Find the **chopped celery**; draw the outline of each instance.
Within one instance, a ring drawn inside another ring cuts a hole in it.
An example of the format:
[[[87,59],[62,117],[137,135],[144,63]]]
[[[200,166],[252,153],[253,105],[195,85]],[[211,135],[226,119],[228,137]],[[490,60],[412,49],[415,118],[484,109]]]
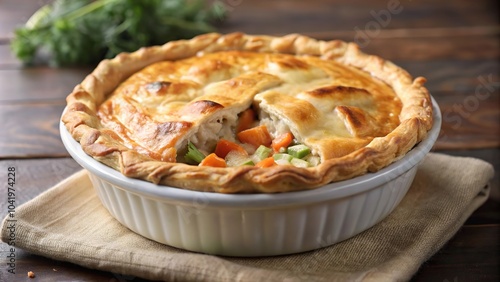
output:
[[[290,162],[293,158],[294,157],[290,155],[285,153],[276,153],[278,154],[274,154],[273,157],[275,161],[278,165],[290,165]]]
[[[306,162],[307,160],[311,165],[312,166],[318,166],[320,163],[320,157],[318,156],[310,155],[305,158]]]
[[[296,158],[302,159],[303,158],[308,155],[311,151],[310,148],[305,145],[301,144],[297,145],[296,145],[288,147],[287,152],[289,154]]]
[[[254,163],[251,158],[247,155],[233,150],[228,153],[225,158],[227,165],[232,167],[237,166],[250,165],[254,165]]]
[[[246,159],[246,160],[241,163],[240,162],[240,166],[244,165],[248,165],[252,166],[255,165],[253,161],[249,158]]]
[[[187,152],[185,156],[185,159],[190,162],[194,162],[194,163],[198,164],[206,157],[203,153],[199,151],[193,143],[189,142],[188,143],[187,148]]]
[[[288,161],[288,162],[292,160],[293,156],[289,155],[291,154],[281,153],[277,153],[273,155],[273,158],[276,160],[284,160]]]
[[[239,166],[249,165],[252,166],[254,165],[254,162],[249,158],[247,158],[243,160],[238,161],[240,162],[232,161],[226,161],[227,165],[232,167]]]
[[[262,160],[270,156],[272,149],[267,147],[263,145],[260,145],[257,149],[254,154],[259,160]]]
[[[297,167],[301,167],[305,168],[311,166],[310,163],[302,159],[296,158],[291,158],[293,159],[289,162],[294,166]]]

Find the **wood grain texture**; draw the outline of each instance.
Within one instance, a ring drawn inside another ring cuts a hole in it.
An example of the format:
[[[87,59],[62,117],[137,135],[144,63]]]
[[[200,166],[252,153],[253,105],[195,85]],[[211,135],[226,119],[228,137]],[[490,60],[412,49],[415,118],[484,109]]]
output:
[[[372,38],[369,43],[362,50],[370,54],[375,54],[383,58],[393,61],[418,61],[423,62],[459,60],[468,61],[475,61],[479,60],[490,61],[498,60],[500,57],[500,41],[497,37],[489,35],[474,35],[450,36],[456,32],[456,29],[446,29],[446,31],[436,37],[426,38],[419,37],[397,38],[379,38],[381,37]],[[499,35],[500,31],[494,34]]]
[[[126,277],[116,274],[95,270],[90,270],[74,264],[58,261],[35,255],[29,253],[19,249],[16,249],[17,260],[16,267],[16,273],[14,274],[9,273],[6,268],[0,268],[0,281],[30,281],[43,282],[66,281],[71,281],[75,282],[80,281],[95,281],[116,282],[127,281]],[[30,280],[27,276],[28,271],[31,271],[35,273],[35,278]],[[5,260],[2,255],[0,259],[0,264],[6,264]],[[0,243],[0,251],[7,251],[2,248],[3,243]],[[136,282],[145,281],[139,279],[133,279],[132,281]]]
[[[8,105],[0,104],[0,118],[2,125],[0,135],[0,159],[4,158],[57,157],[69,156],[59,137],[59,120],[65,104],[60,102],[56,102],[51,104],[47,103],[15,104]]]
[[[11,69],[20,68],[22,65],[20,61],[15,58],[14,54],[11,52],[10,47],[11,46],[6,43],[0,45],[0,69]]]
[[[456,156],[467,157],[471,157],[483,160],[493,165],[495,172],[493,179],[490,182],[491,187],[490,198],[495,204],[486,204],[478,209],[478,212],[474,213],[466,223],[467,224],[483,224],[500,223],[500,153],[500,149],[496,148],[484,149],[466,150],[462,149],[454,150],[440,150],[439,153],[441,153]]]
[[[0,103],[20,101],[59,100],[64,100],[65,98],[79,82],[81,82],[91,70],[86,68],[82,69],[57,69],[44,67],[38,68],[14,69],[0,69]]]
[[[254,34],[315,33],[338,31],[347,31],[366,30],[371,28],[375,31],[378,24],[380,30],[399,30],[413,28],[425,28],[446,27],[450,28],[476,26],[498,26],[498,2],[493,0],[467,1],[397,0],[354,1],[342,0],[333,1],[323,0],[310,0],[306,1],[294,0],[276,0],[272,1],[262,0],[232,0],[223,1],[230,13],[228,19],[217,27],[222,32],[240,31]],[[7,0],[0,2],[0,40],[5,41],[12,37],[12,28],[21,26],[37,8],[50,1]],[[388,17],[383,17],[384,11],[388,11]],[[392,11],[399,11],[390,13],[389,4],[393,7]]]
[[[483,60],[443,60],[421,61],[393,61],[398,65],[410,73],[413,77],[422,76],[427,79],[426,86],[432,94],[440,92],[463,93],[474,93],[477,87],[484,84],[489,88],[488,92],[496,92],[500,86],[500,66],[497,60],[489,59]],[[487,80],[487,84],[482,82]]]
[[[2,174],[7,171],[7,167],[14,167],[16,174],[16,205],[18,206],[32,199],[72,174],[82,169],[72,158],[62,158],[60,159],[0,160],[0,171]],[[68,263],[56,261],[30,254],[20,249],[16,249],[16,274],[14,275],[8,272],[6,266],[6,257],[2,255],[0,258],[0,281],[24,281],[27,277],[27,271],[33,271],[36,275],[36,281],[53,281],[72,280],[76,278],[80,281],[109,281],[113,276],[112,274],[96,271],[89,272],[87,269]],[[7,211],[7,202],[4,198],[4,193],[1,194],[0,210]],[[9,246],[4,243],[0,243],[0,251],[2,254],[7,253]],[[0,179],[5,180],[3,175]]]
[[[500,121],[500,92],[498,89],[490,93],[484,92],[489,95],[482,96],[474,92],[464,93],[447,93],[449,94],[437,93],[434,96],[441,109],[443,119],[441,131],[439,138],[434,147],[439,150],[452,149],[463,149],[494,148],[500,147],[500,129],[499,125]]]
[[[30,1],[26,1],[10,0],[6,1],[2,0],[0,3],[0,42],[4,41],[4,40],[13,36],[13,30],[14,28],[22,26],[36,10],[44,4],[49,2],[49,0]]]
[[[260,34],[264,33],[271,34],[323,32],[373,29],[375,34],[378,25],[379,29],[395,29],[476,26],[494,26],[498,24],[498,5],[497,1],[488,0],[474,1],[435,1],[427,0],[423,1],[399,0],[389,1],[385,0],[367,1],[328,1],[324,0],[292,1],[281,0],[277,1],[241,1],[226,1],[231,12],[229,19],[219,29],[224,32],[238,30],[248,33]],[[389,3],[396,6],[392,9],[400,12],[393,13],[381,11],[389,11],[388,7]],[[377,20],[382,13],[391,15],[386,19]]]
[[[222,33],[238,31],[250,33],[279,35],[291,33],[301,33],[320,39],[339,39],[364,43],[361,36],[368,36],[368,41],[361,47],[364,51],[392,61],[409,71],[414,76],[425,76],[428,80],[427,87],[438,102],[444,115],[442,131],[433,151],[442,153],[482,159],[493,164],[496,173],[491,182],[490,199],[471,216],[455,237],[422,266],[411,281],[500,281],[500,241],[500,183],[500,136],[500,48],[499,2],[494,0],[469,1],[465,0],[384,0],[362,1],[340,0],[274,0],[222,0],[231,12],[226,22],[217,26]],[[0,8],[0,171],[5,171],[8,166],[15,166],[18,173],[19,203],[28,201],[81,168],[66,152],[59,138],[58,123],[66,95],[91,69],[24,68],[11,54],[8,45],[14,28],[23,24],[34,11],[49,0],[1,0]],[[32,281],[26,277],[27,270],[34,271],[37,276],[33,281],[146,281],[137,278],[90,270],[65,262],[55,261],[17,250],[18,275],[14,276],[7,272],[4,255],[0,256],[0,281]],[[399,13],[390,13],[390,19],[384,18],[388,3],[397,3],[403,8]],[[4,194],[0,194],[0,210],[5,210]],[[0,253],[6,252],[7,245],[0,242]]]
[[[19,193],[16,194],[16,201],[17,205],[22,204],[40,194],[82,168],[78,163],[71,158],[59,158],[55,159],[30,159],[22,160],[18,159],[4,160],[0,160],[0,174],[2,175],[1,179],[5,180],[5,173],[8,167],[14,167],[16,172],[16,187]],[[3,212],[7,210],[6,201],[1,201],[0,204],[0,208]],[[2,193],[2,200],[4,199],[4,193]]]
[[[442,249],[428,261],[423,264],[419,272],[418,271],[411,281],[434,281],[439,282],[448,281],[452,282],[461,281],[498,281],[499,275],[499,265],[498,248],[497,244],[500,233],[500,225],[478,225],[476,226],[465,226],[448,242],[446,246]]]

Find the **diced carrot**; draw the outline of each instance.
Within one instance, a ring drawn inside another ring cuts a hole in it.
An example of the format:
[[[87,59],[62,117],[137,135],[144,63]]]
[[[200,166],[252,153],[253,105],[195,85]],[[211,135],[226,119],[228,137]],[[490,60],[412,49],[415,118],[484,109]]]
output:
[[[254,165],[257,167],[264,168],[268,167],[272,167],[272,166],[276,165],[276,164],[273,157],[272,156],[267,158],[266,158],[262,160],[256,164]]]
[[[220,139],[217,144],[215,149],[215,153],[218,157],[223,158],[225,158],[228,153],[234,150],[246,155],[248,155],[248,154],[245,149],[241,146],[235,143],[225,139]]]
[[[200,162],[199,166],[221,167],[225,167],[227,166],[225,160],[222,158],[218,157],[215,153],[211,153]]]
[[[274,152],[280,152],[278,151],[282,148],[286,148],[291,144],[293,140],[293,136],[292,133],[288,132],[280,135],[272,141],[271,147],[273,148]]]
[[[238,133],[244,130],[248,129],[252,127],[252,125],[256,119],[254,110],[250,108],[241,113],[239,116],[239,120],[236,129],[236,133]]]
[[[268,147],[271,145],[272,139],[265,125],[261,125],[261,126],[254,127],[237,133],[237,136],[240,142],[250,144],[257,148],[258,146],[263,145]]]

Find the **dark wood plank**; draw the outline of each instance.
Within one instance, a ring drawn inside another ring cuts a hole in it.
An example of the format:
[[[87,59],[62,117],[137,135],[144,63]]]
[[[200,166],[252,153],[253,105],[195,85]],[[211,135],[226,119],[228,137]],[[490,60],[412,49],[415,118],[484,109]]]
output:
[[[357,2],[345,0],[333,2],[324,0],[294,1],[283,0],[275,1],[257,0],[259,1],[226,0],[223,1],[230,12],[230,17],[218,27],[221,32],[239,31],[258,34],[272,34],[322,32],[329,32],[333,30],[344,31],[413,28],[424,28],[470,26],[496,26],[498,22],[497,12],[499,7],[497,1],[488,0],[474,1],[437,1],[385,0],[367,1],[361,5]],[[6,39],[11,38],[13,28],[22,25],[37,8],[50,1],[10,0],[1,1],[0,18],[0,38]],[[387,6],[394,5],[392,9]]]
[[[488,225],[494,222],[500,224],[500,188],[498,181],[499,177],[495,176],[491,183],[491,188],[490,199],[475,211],[473,215],[465,222],[464,226]],[[499,167],[497,163],[496,167]]]
[[[482,62],[488,61],[493,62],[500,58],[500,40],[497,39],[500,34],[500,26],[494,35],[452,35],[457,33],[457,28],[449,28],[444,30],[442,35],[423,39],[417,36],[397,38],[387,38],[379,36],[370,39],[362,49],[365,53],[376,55],[391,61],[397,61],[412,62],[414,61],[425,62],[458,60]],[[21,63],[12,54],[8,45],[0,45],[0,69],[17,69],[22,67]],[[313,33],[307,34],[313,37],[324,40],[340,39],[351,42],[355,42],[354,33],[350,32],[329,32],[331,33],[319,35]],[[69,69],[70,75],[78,70]],[[90,72],[91,68],[85,70]],[[396,51],[394,46],[398,46]],[[42,72],[39,69],[35,71]]]
[[[30,159],[22,160],[18,159],[0,160],[0,172],[2,173],[6,172],[8,167],[14,167],[16,172],[16,186],[19,193],[16,194],[16,204],[18,205],[22,204],[35,197],[49,188],[76,172],[83,168],[75,161],[71,158],[57,158],[55,159]],[[1,200],[0,207],[4,210],[6,210],[6,202]]]
[[[16,180],[17,184],[16,203],[18,206],[32,199],[72,174],[82,169],[72,158],[62,158],[60,159],[16,160],[6,160],[0,161],[0,171],[7,171],[8,166],[16,168]],[[35,272],[37,281],[59,281],[63,280],[82,281],[109,281],[114,275],[110,273],[89,270],[69,263],[52,260],[31,254],[20,249],[16,249],[16,275],[7,272],[7,267],[0,267],[0,281],[21,281],[27,277],[27,272],[31,271]],[[4,243],[0,243],[0,249],[2,253],[7,252],[9,246]],[[6,208],[6,201],[1,201],[0,206],[4,211]],[[1,256],[2,266],[6,263],[5,256]]]
[[[0,44],[0,69],[7,69],[20,68],[22,65],[20,61],[13,55],[7,42],[4,43],[6,44]]]
[[[30,0],[2,0],[0,3],[0,40],[12,37],[14,28],[22,26],[37,9],[47,3],[51,1],[47,0],[40,0],[36,1]]]
[[[422,42],[422,39],[438,39],[460,37],[495,36],[499,33],[500,27],[498,26],[455,26],[453,27],[402,28],[388,29],[381,29],[377,31],[370,32],[365,30],[357,29],[317,31],[300,32],[302,34],[323,40],[340,39],[355,42],[362,48],[366,47],[375,40],[404,39],[418,39]]]
[[[455,156],[467,157],[471,157],[483,160],[493,165],[496,173],[490,183],[491,187],[490,194],[490,198],[496,202],[496,205],[491,205],[487,208],[483,207],[479,209],[480,212],[473,215],[466,224],[487,224],[493,222],[500,223],[500,210],[498,205],[500,204],[500,148],[494,148],[490,149],[462,150],[437,150],[437,152]],[[494,214],[489,214],[490,210]],[[487,214],[480,214],[484,212]]]
[[[28,68],[24,69],[0,69],[0,103],[20,101],[60,100],[63,100],[71,92],[75,85],[82,81],[92,69],[65,69],[43,68]]]
[[[66,262],[58,261],[35,255],[29,253],[20,249],[16,249],[16,273],[14,274],[8,272],[6,267],[0,267],[0,281],[33,281],[42,282],[65,281],[71,281],[75,282],[82,281],[112,281],[116,282],[121,281],[127,281],[130,277],[123,276],[118,274],[88,269],[77,265]],[[36,278],[32,279],[27,278],[27,273],[30,271],[34,272]],[[3,266],[7,263],[3,255],[0,262]],[[1,247],[6,244],[1,243],[0,247],[1,252],[8,252]],[[144,281],[136,278],[131,281],[137,282]]]
[[[452,59],[448,60],[416,61],[393,61],[398,65],[410,73],[413,77],[422,76],[428,79],[426,85],[431,93],[440,92],[463,93],[468,93],[476,91],[476,88],[483,84],[489,87],[488,91],[493,92],[497,91],[500,86],[500,66],[497,60],[490,59],[480,60],[457,60]]]
[[[68,155],[59,136],[59,120],[65,105],[64,101],[57,101],[52,104],[48,103],[41,103],[0,105],[0,119],[2,122],[2,131],[0,135],[0,159],[7,158],[52,157],[64,157]]]
[[[500,225],[497,224],[493,225],[471,226],[466,226],[461,229],[448,244],[422,266],[418,273],[413,277],[412,281],[434,281],[438,282],[448,281],[452,282],[461,281],[499,281],[500,277],[499,269],[500,263],[498,254],[499,248],[498,243],[498,239],[500,235]]]
[[[464,61],[488,60],[492,61],[500,59],[500,41],[497,36],[487,35],[474,35],[458,36],[454,35],[457,29],[446,29],[447,32],[441,36],[423,38],[419,37],[397,38],[383,38],[377,37],[371,39],[362,50],[367,53],[376,55],[391,61],[416,61],[423,62],[459,60]]]
[[[62,158],[58,159],[16,160],[0,160],[0,171],[6,172],[8,167],[14,167],[16,171],[16,204],[18,206],[32,199],[72,174],[82,169],[72,158]],[[69,263],[52,260],[31,254],[20,249],[16,249],[16,275],[9,273],[4,266],[6,262],[6,257],[2,256],[0,260],[2,267],[0,267],[0,281],[25,281],[22,279],[27,279],[27,271],[34,271],[36,276],[36,281],[59,281],[63,280],[82,281],[109,281],[114,275],[110,273],[89,270]],[[4,243],[0,243],[0,252],[7,253],[9,246]],[[6,210],[6,201],[0,201],[0,209]]]
[[[500,147],[500,128],[499,124],[500,120],[500,92],[497,87],[493,92],[481,91],[479,92],[457,93],[450,92],[444,93],[439,92],[433,93],[436,100],[441,109],[443,119],[440,135],[436,143],[435,148],[440,150],[449,149],[468,149],[491,148],[496,148]]]
[[[496,26],[498,22],[497,12],[499,7],[497,1],[485,0],[476,2],[466,1],[412,1],[408,0],[392,1],[379,0],[375,1],[364,1],[362,5],[356,1],[337,1],[333,2],[323,0],[297,1],[261,1],[226,1],[231,11],[230,18],[219,28],[223,32],[233,31],[237,30],[248,33],[263,34],[303,33],[314,32],[327,32],[345,30],[372,30],[389,29],[450,27],[469,26]],[[389,12],[388,6],[390,2],[395,4],[394,12]]]

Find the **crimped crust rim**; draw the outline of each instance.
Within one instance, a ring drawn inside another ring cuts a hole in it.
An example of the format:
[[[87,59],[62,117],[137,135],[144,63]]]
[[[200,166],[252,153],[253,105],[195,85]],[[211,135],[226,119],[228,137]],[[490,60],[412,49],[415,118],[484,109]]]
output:
[[[425,79],[421,77],[414,79],[405,71],[391,62],[376,56],[363,53],[356,44],[344,42],[339,40],[323,41],[297,34],[292,34],[280,37],[237,33],[226,34],[210,33],[187,40],[173,41],[160,46],[145,47],[131,53],[123,53],[112,59],[103,60],[72,92],[67,98],[67,105],[62,121],[74,139],[80,143],[84,151],[95,159],[119,171],[126,176],[145,180],[150,182],[192,190],[226,193],[271,193],[313,189],[332,182],[348,179],[370,172],[375,172],[401,158],[418,143],[424,139],[432,126],[432,105],[429,93],[424,86]],[[247,166],[226,168],[200,167],[178,163],[163,162],[151,159],[115,142],[111,136],[112,132],[100,126],[96,112],[98,107],[106,98],[124,79],[148,65],[165,60],[177,60],[193,56],[200,53],[208,53],[227,50],[236,50],[275,53],[300,54],[312,55],[346,64],[362,70],[383,81],[393,88],[403,105],[400,117],[401,124],[387,136],[374,138],[368,145],[345,156],[328,160],[315,167],[305,169],[291,166],[276,166],[269,168],[260,168]]]

